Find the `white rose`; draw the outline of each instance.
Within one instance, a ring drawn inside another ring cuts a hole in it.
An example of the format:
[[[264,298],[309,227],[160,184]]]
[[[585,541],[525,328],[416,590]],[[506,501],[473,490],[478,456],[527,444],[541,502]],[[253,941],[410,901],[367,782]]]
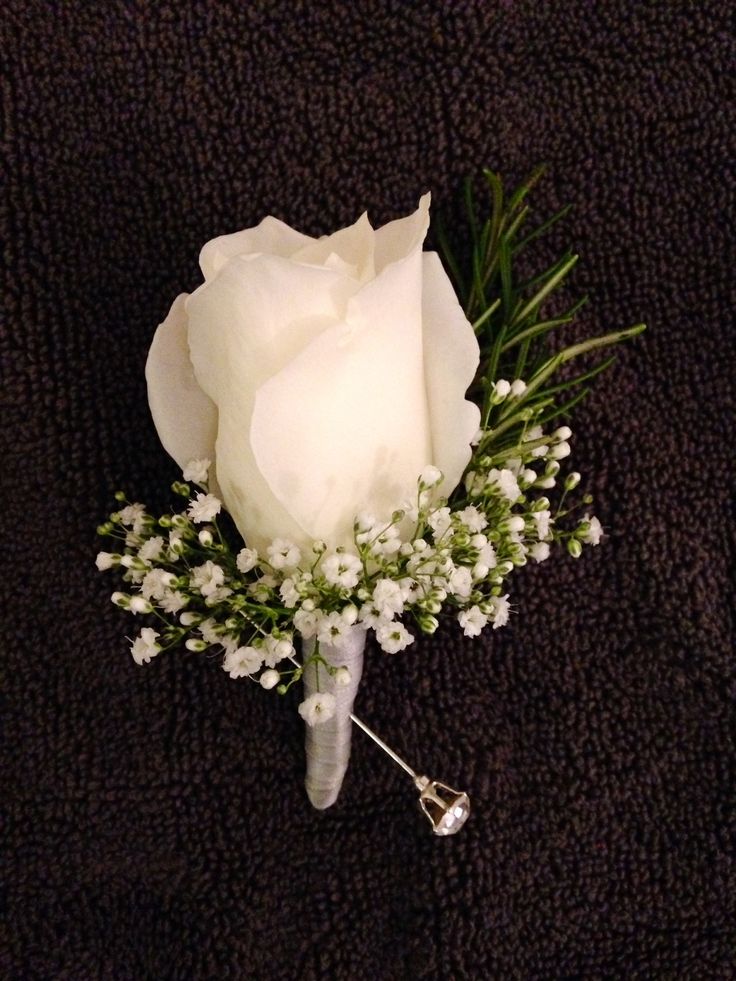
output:
[[[439,492],[447,496],[461,478],[479,422],[479,409],[463,398],[478,365],[478,344],[436,253],[421,252],[429,221],[429,195],[422,197],[417,212],[374,231],[364,213],[353,226],[316,240],[269,216],[256,227],[209,241],[200,254],[205,281],[192,295],[180,294],[153,339],[146,370],[152,415],[164,447],[183,468],[192,459],[214,460],[215,487],[248,545],[264,553],[268,542],[279,536],[303,546],[318,538],[334,546],[352,544],[354,516],[365,509],[384,518],[416,493],[417,477],[431,464],[445,475]]]

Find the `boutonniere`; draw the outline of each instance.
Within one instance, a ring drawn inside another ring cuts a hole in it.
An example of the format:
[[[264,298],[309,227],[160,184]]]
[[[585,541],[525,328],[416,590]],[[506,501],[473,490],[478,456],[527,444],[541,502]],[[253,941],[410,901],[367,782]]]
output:
[[[548,314],[547,307],[578,259],[570,253],[522,282],[517,271],[522,253],[528,268],[534,242],[563,216],[563,211],[530,228],[528,197],[538,172],[506,199],[499,177],[485,171],[491,206],[487,215],[466,185],[470,260],[464,272],[440,233],[443,255],[422,249],[430,222],[430,195],[422,197],[415,213],[374,230],[365,213],[352,226],[314,239],[269,216],[257,226],[209,241],[199,255],[204,281],[193,293],[179,295],[153,338],[146,369],[150,407],[162,444],[184,472],[172,491],[185,500],[182,508],[157,517],[118,493],[119,507],[99,529],[115,546],[97,555],[97,568],[121,570],[126,590],[113,592],[113,603],[147,621],[131,644],[132,657],[139,665],[170,649],[218,653],[222,667],[233,679],[248,679],[280,694],[302,684],[299,712],[306,722],[307,792],[315,808],[334,803],[348,764],[352,724],[356,722],[411,774],[436,833],[453,834],[468,816],[468,796],[418,774],[352,713],[369,635],[374,656],[398,654],[447,619],[468,638],[505,625],[511,613],[509,579],[516,568],[563,550],[576,559],[586,545],[597,545],[603,531],[581,489],[581,474],[567,467],[571,450],[570,412],[612,356],[574,372],[560,370],[587,352],[610,347],[641,332],[643,324],[564,347],[556,343],[558,328],[573,321],[583,301]]]

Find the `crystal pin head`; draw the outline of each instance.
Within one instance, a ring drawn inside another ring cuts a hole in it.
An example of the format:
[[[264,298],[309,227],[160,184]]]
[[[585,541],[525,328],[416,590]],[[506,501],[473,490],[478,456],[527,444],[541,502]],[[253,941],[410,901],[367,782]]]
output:
[[[470,802],[467,794],[456,790],[438,781],[434,781],[425,776],[416,776],[414,780],[415,785],[420,792],[419,802],[425,814],[431,823],[433,832],[440,836],[448,836],[457,833],[465,823],[470,813]]]

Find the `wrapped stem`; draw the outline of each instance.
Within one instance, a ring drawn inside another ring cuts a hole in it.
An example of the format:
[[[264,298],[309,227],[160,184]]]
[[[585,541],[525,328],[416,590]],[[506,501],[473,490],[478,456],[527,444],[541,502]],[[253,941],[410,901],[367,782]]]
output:
[[[309,659],[314,652],[315,639],[303,640],[303,660],[306,665],[303,676],[305,698],[317,691],[332,693],[336,699],[336,712],[328,721],[311,726],[307,725],[305,734],[306,770],[305,786],[311,803],[316,809],[325,809],[334,803],[339,793],[350,756],[352,722],[350,717],[362,673],[366,633],[362,627],[354,627],[335,645],[320,644],[319,656],[332,667],[346,666],[350,673],[350,683],[340,687],[325,666]]]

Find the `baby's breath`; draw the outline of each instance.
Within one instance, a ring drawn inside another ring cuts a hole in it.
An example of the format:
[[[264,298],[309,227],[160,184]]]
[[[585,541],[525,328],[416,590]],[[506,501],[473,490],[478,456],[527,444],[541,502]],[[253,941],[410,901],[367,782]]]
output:
[[[497,629],[507,624],[512,610],[503,585],[516,567],[546,560],[556,544],[577,558],[584,545],[597,545],[603,532],[599,520],[588,513],[569,522],[572,509],[566,501],[580,484],[580,474],[573,471],[564,479],[556,508],[548,495],[558,483],[560,460],[569,456],[571,431],[565,425],[550,433],[532,419],[518,440],[502,454],[487,454],[482,432],[462,483],[448,500],[441,496],[443,477],[438,468],[428,466],[418,478],[416,498],[385,517],[361,513],[355,518],[352,548],[332,548],[320,541],[305,548],[283,538],[269,543],[263,556],[209,522],[221,511],[221,503],[207,487],[208,461],[191,461],[184,475],[201,489],[191,492],[188,483],[175,482],[173,492],[187,499],[185,510],[153,518],[140,503],[125,503],[98,531],[118,543],[120,550],[99,552],[95,563],[100,571],[120,569],[128,591],[112,593],[113,603],[133,614],[154,617],[154,626],[144,627],[130,647],[137,664],[147,663],[162,650],[177,646],[193,652],[219,653],[228,676],[259,681],[263,688],[284,692],[300,679],[305,666],[295,661],[295,638],[316,641],[312,657],[339,683],[347,679],[320,656],[320,644],[336,645],[356,626],[372,631],[381,650],[396,655],[415,642],[411,628],[432,635],[443,616],[455,619],[467,638],[476,638],[487,628]],[[334,706],[323,692],[301,713],[314,723],[328,719]],[[518,378],[512,383],[495,385],[495,402],[522,397],[527,386]]]

